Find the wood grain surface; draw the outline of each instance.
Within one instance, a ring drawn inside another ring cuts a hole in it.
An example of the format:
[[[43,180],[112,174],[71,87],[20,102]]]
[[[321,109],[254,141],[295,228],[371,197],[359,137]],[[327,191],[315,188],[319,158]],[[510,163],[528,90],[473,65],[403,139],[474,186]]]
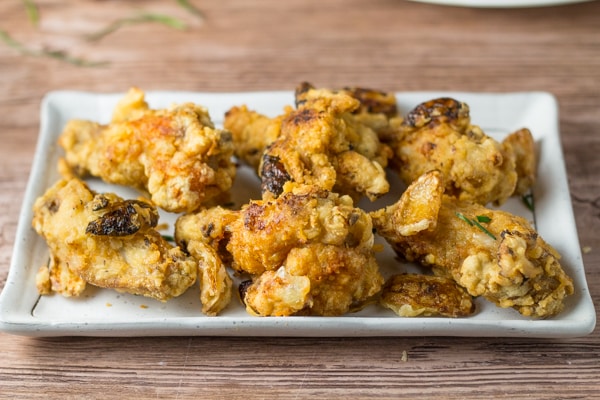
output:
[[[102,92],[123,92],[134,84],[146,90],[232,91],[291,90],[303,79],[327,87],[357,85],[393,91],[448,90],[488,92],[545,91],[553,93],[559,101],[561,138],[588,284],[597,310],[600,306],[600,8],[599,1],[540,8],[496,9],[449,7],[398,0],[190,1],[203,13],[201,18],[187,11],[177,1],[107,0],[34,0],[39,16],[37,23],[28,16],[25,1],[0,1],[0,66],[0,289],[6,282],[21,205],[38,135],[40,101],[46,92],[62,88]],[[0,398],[12,399],[251,398],[297,399],[302,398],[587,399],[600,398],[600,335],[597,330],[585,337],[559,340],[535,339],[423,337],[397,338],[231,338],[203,337],[111,338],[29,338],[0,333]],[[96,41],[88,38],[117,20],[151,14],[186,23],[181,31],[160,21],[124,25]]]

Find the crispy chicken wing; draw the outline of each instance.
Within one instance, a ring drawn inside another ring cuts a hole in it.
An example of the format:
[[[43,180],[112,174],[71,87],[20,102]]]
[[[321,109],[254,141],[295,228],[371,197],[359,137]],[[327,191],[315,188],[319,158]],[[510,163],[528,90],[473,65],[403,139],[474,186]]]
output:
[[[373,130],[383,142],[389,141],[401,119],[398,115],[396,100],[394,95],[380,91],[354,87],[339,90],[317,89],[309,83],[303,82],[295,89],[295,108],[302,108],[307,101],[319,97],[329,97],[339,93],[350,97],[358,101],[358,105],[351,111],[352,117],[346,117]],[[247,106],[243,105],[230,108],[225,114],[224,127],[232,133],[236,157],[257,170],[260,164],[262,155],[265,149],[278,138],[281,133],[283,119],[295,110],[291,107],[286,107],[283,114],[273,118],[268,117],[253,110],[249,110]]]
[[[227,252],[226,247],[230,234],[227,227],[239,216],[236,212],[217,206],[207,209],[203,209],[196,213],[183,215],[177,219],[175,227],[175,240],[183,250],[187,252],[199,262],[199,275],[201,299],[203,306],[203,312],[208,315],[216,315],[230,303],[233,283],[226,267],[231,263],[231,255]]]
[[[232,107],[225,113],[224,124],[224,128],[231,132],[234,145],[234,153],[236,157],[257,171],[264,151],[271,143],[275,141],[280,134],[283,115],[273,118],[268,117],[255,111],[249,110],[246,105]]]
[[[232,161],[233,145],[230,132],[215,128],[206,109],[195,104],[187,103],[160,110],[149,109],[142,91],[134,88],[117,105],[110,125],[101,125],[93,121],[70,120],[59,139],[59,144],[64,148],[66,164],[78,175],[92,174],[108,182],[131,186],[148,191],[154,203],[168,211],[175,212],[191,212],[208,202],[218,199],[228,192],[235,176],[235,166]]]
[[[544,241],[525,219],[502,211],[492,210],[476,204],[458,200],[452,196],[443,195],[439,188],[444,186],[439,172],[435,171],[424,175],[408,188],[400,201],[384,209],[371,213],[377,232],[389,242],[397,253],[409,261],[416,261],[423,265],[433,267],[435,274],[451,277],[473,296],[482,296],[501,307],[512,307],[524,315],[541,318],[553,316],[562,311],[565,297],[572,294],[574,289],[572,280],[564,271],[559,262],[560,257],[554,248]],[[404,222],[413,209],[426,223]]]
[[[252,201],[237,211],[214,209],[180,217],[176,226],[176,241],[188,247],[195,241],[201,241],[215,249],[222,249],[224,242],[231,259],[231,266],[239,274],[251,275],[252,283],[244,285],[244,302],[249,313],[257,315],[339,315],[359,307],[377,293],[383,283],[373,252],[373,236],[370,218],[365,212],[353,206],[351,198],[335,194],[318,187],[288,183],[283,192],[277,199]]]
[[[351,97],[359,101],[359,106],[352,113],[356,121],[369,127],[375,131],[382,142],[389,143],[392,139],[395,133],[396,127],[403,121],[399,114],[396,98],[394,94],[378,90],[356,87],[347,87],[336,90],[322,88],[318,88],[307,82],[303,82],[295,89],[295,103],[297,108],[308,100],[325,94],[342,93]]]
[[[268,197],[277,196],[282,192],[284,184],[289,181],[318,186],[324,189],[352,196],[355,200],[364,195],[373,200],[386,193],[389,188],[384,169],[392,153],[390,148],[380,142],[375,132],[367,126],[356,121],[352,113],[360,105],[357,100],[345,94],[332,94],[323,92],[322,95],[311,98],[301,104],[297,110],[289,110],[282,121],[280,135],[264,152],[259,171],[262,181],[263,194]]]
[[[422,103],[409,112],[398,130],[398,136],[392,145],[396,154],[392,164],[404,181],[409,184],[424,173],[433,170],[439,170],[444,177],[446,194],[454,196],[461,200],[471,201],[484,205],[491,202],[501,204],[516,191],[518,181],[521,176],[518,192],[523,192],[531,185],[535,176],[535,154],[532,150],[533,140],[528,130],[521,130],[518,134],[507,141],[500,143],[488,136],[477,126],[471,124],[468,104],[449,98],[439,98]]]
[[[309,99],[320,96],[319,92],[326,91],[332,93],[342,93],[350,96],[358,100],[360,105],[352,112],[355,114],[381,114],[391,118],[398,115],[397,103],[394,94],[372,89],[356,87],[347,87],[335,90],[329,89],[318,89],[309,82],[301,82],[295,90],[295,104],[298,108]]]
[[[517,195],[522,195],[528,192],[535,182],[537,171],[537,161],[535,143],[530,131],[526,128],[522,128],[507,136],[503,142],[503,146],[509,146],[515,157],[515,166],[517,174],[517,183],[514,194]]]
[[[38,288],[44,293],[55,291],[67,296],[77,296],[84,290],[87,283],[97,286],[149,297],[162,301],[181,295],[195,282],[198,268],[196,262],[184,254],[179,247],[172,247],[154,228],[159,220],[156,208],[147,201],[137,200],[124,200],[111,193],[99,194],[92,192],[80,179],[60,180],[35,202],[32,224],[37,233],[44,237],[50,249],[52,262],[38,273]]]

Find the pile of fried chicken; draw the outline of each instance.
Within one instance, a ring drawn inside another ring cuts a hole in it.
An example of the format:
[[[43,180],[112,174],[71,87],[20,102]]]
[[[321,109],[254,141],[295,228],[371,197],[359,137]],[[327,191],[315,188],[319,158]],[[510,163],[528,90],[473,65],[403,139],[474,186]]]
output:
[[[36,281],[39,293],[78,296],[88,284],[166,301],[180,295],[198,281],[203,314],[219,315],[237,296],[249,314],[259,316],[338,316],[376,303],[402,317],[429,316],[462,317],[474,314],[477,296],[532,318],[549,318],[563,310],[565,298],[574,292],[573,282],[560,265],[560,256],[524,218],[486,206],[503,204],[509,197],[528,193],[536,177],[535,143],[529,129],[519,129],[500,143],[471,123],[469,105],[448,97],[423,102],[402,117],[393,94],[360,88],[322,89],[303,82],[295,91],[295,102],[271,119],[241,104],[226,111],[223,130],[215,127],[206,108],[189,103],[158,110],[150,109],[141,90],[132,88],[118,104],[109,124],[78,120],[69,121],[58,141],[65,154],[58,164],[62,178],[34,203],[33,228],[45,239],[50,249],[50,262],[39,269]],[[252,167],[260,179],[262,196],[234,209],[226,205],[235,178],[237,162]],[[423,273],[404,273],[399,261],[398,272],[384,278],[377,260],[376,234],[384,238],[401,259],[423,266]],[[397,173],[407,187],[394,204],[369,212],[356,205],[362,197],[372,202],[390,191],[387,172]],[[139,189],[144,197],[125,200],[112,193],[95,193],[85,184],[86,175]],[[173,244],[160,234],[158,208],[178,213]]]

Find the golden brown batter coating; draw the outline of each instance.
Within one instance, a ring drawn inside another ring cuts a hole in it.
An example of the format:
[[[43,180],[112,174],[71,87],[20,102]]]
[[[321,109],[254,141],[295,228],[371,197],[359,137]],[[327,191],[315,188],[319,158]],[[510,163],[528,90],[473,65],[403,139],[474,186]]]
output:
[[[395,94],[379,90],[357,87],[347,87],[335,90],[323,88],[318,88],[307,82],[303,82],[295,89],[295,102],[297,107],[304,103],[309,99],[327,94],[342,93],[351,97],[359,101],[359,107],[355,109],[352,113],[356,121],[369,127],[376,132],[381,142],[385,143],[389,143],[395,135],[396,127],[402,122],[402,118],[398,114],[398,107]]]
[[[238,218],[238,213],[218,206],[202,210],[194,214],[181,215],[177,220],[175,227],[175,241],[185,251],[198,261],[199,265],[200,297],[204,313],[208,315],[216,315],[230,303],[233,284],[226,267],[231,263],[231,255],[227,252],[226,247],[230,235],[228,225]]]
[[[283,194],[277,200],[253,202],[243,209],[240,218],[232,225],[230,242],[227,247],[233,256],[233,265],[235,269],[260,276],[247,291],[245,302],[249,312],[261,315],[271,315],[268,310],[276,310],[280,308],[272,306],[273,298],[280,298],[281,285],[275,284],[284,280],[296,282],[291,288],[296,288],[293,302],[295,306],[286,308],[295,314],[312,315],[340,315],[358,307],[379,291],[383,281],[374,257],[372,227],[370,219],[366,213],[354,207],[350,198],[332,193],[313,186],[303,186],[287,184]],[[296,277],[307,277],[309,290],[304,289],[307,281]]]
[[[295,88],[295,101],[296,107],[299,107],[309,99],[320,96],[319,92],[326,91],[332,94],[337,93],[346,94],[359,101],[360,105],[352,112],[355,114],[381,114],[390,118],[397,116],[398,112],[396,99],[394,94],[372,89],[356,87],[347,87],[335,90],[323,88],[318,89],[309,82],[302,82]]]
[[[254,170],[258,171],[262,155],[267,146],[277,139],[281,131],[281,126],[282,116],[270,118],[255,111],[250,110],[244,105],[230,108],[225,114],[224,123],[224,128],[231,132],[234,145],[234,153],[236,157],[253,168]]]
[[[480,205],[457,200],[453,197],[440,194],[441,201],[429,201],[422,205],[421,200],[430,198],[440,191],[435,187],[427,187],[427,185],[444,185],[437,171],[425,175],[407,189],[403,197],[409,196],[413,201],[399,202],[386,208],[372,213],[373,223],[379,233],[390,243],[397,253],[409,261],[416,261],[423,265],[432,267],[437,274],[451,277],[473,296],[482,296],[501,307],[512,307],[525,316],[543,318],[555,315],[563,309],[565,297],[573,293],[573,282],[565,273],[559,262],[560,257],[554,248],[544,241],[525,219],[505,212],[488,209]],[[418,214],[430,217],[437,214],[436,224],[413,225],[416,229],[403,233],[395,226],[402,226],[402,216],[408,214],[412,208],[418,209]],[[423,196],[410,194],[414,190],[425,190],[430,194]]]
[[[396,100],[393,94],[380,91],[354,87],[339,90],[317,89],[307,82],[303,82],[295,90],[295,104],[297,108],[301,108],[309,100],[317,97],[330,96],[340,93],[358,100],[358,106],[351,111],[352,118],[355,122],[371,128],[384,142],[394,135],[396,125],[402,120],[398,115]],[[291,107],[286,107],[282,115],[272,118],[249,109],[245,105],[233,107],[225,113],[224,128],[232,133],[236,157],[257,170],[261,161],[261,157],[265,149],[280,136],[283,118],[295,110]],[[395,125],[391,124],[390,120],[395,121]]]
[[[359,208],[354,207],[352,200],[347,196],[341,196],[314,186],[307,185],[287,184],[280,198],[266,201],[252,201],[242,208],[239,218],[230,225],[230,239],[227,249],[234,256],[233,269],[259,275],[266,270],[276,270],[283,264],[293,248],[313,243],[319,243],[335,246],[340,246],[349,250],[370,253],[374,241],[370,217]]]
[[[89,121],[73,120],[68,123],[59,139],[59,144],[64,148],[66,164],[78,175],[92,174],[108,182],[130,186],[149,191],[154,204],[172,212],[192,212],[202,205],[223,196],[228,192],[235,176],[235,167],[231,159],[234,148],[229,131],[215,129],[206,109],[195,104],[187,103],[160,110],[149,109],[142,91],[134,88],[130,90],[117,106],[110,124],[104,125]]]
[[[87,285],[85,281],[78,275],[70,269],[66,263],[62,263],[51,254],[48,265],[44,265],[40,267],[36,275],[36,287],[40,295],[48,295],[54,292],[60,294],[65,297],[76,297],[83,293]]]
[[[83,291],[86,282],[96,286],[115,289],[119,291],[146,296],[162,301],[181,295],[195,282],[197,274],[197,263],[183,253],[180,248],[171,246],[154,228],[158,220],[156,209],[148,202],[136,200],[124,200],[111,193],[99,194],[92,192],[80,179],[60,180],[35,202],[32,226],[46,241],[50,249],[51,261],[46,271],[42,268],[38,276],[38,287],[48,292],[48,283],[46,279],[50,280],[50,290],[69,296],[76,296]]]
[[[219,256],[216,250],[200,241],[191,241],[187,247],[187,250],[194,259],[198,261],[199,272],[200,298],[202,305],[202,312],[210,316],[214,316],[221,312],[231,301],[233,283],[224,263]]]
[[[504,146],[510,146],[511,150],[515,155],[515,166],[518,178],[514,194],[517,195],[522,195],[528,192],[535,182],[537,171],[537,161],[535,143],[530,131],[526,128],[522,128],[507,136],[503,142]]]
[[[382,291],[381,297],[379,301],[381,305],[394,311],[398,316],[405,317],[430,316],[459,317],[470,316],[475,310],[475,305],[471,296],[451,278],[436,276],[416,274],[397,274],[387,279]]]
[[[438,169],[444,177],[446,194],[454,196],[461,200],[471,201],[484,205],[490,203],[502,204],[506,199],[515,193],[519,176],[517,169],[517,161],[528,170],[522,172],[527,178],[521,181],[521,190],[532,183],[534,175],[530,174],[531,165],[535,165],[535,153],[530,151],[530,146],[519,150],[520,143],[534,144],[529,131],[525,130],[518,134],[522,139],[500,143],[488,136],[477,126],[471,124],[468,105],[450,98],[439,98],[422,103],[409,112],[398,130],[397,139],[393,145],[395,154],[393,165],[402,179],[408,184],[426,172]]]
[[[291,181],[303,184],[316,185],[324,189],[352,196],[355,200],[364,195],[373,200],[386,193],[389,188],[384,169],[392,153],[390,148],[380,142],[376,134],[371,128],[356,121],[352,113],[361,104],[355,99],[342,93],[334,94],[324,91],[319,95],[311,98],[301,104],[297,110],[290,109],[282,120],[280,136],[266,150],[261,161],[260,172],[264,197],[278,196],[286,182]]]
[[[231,260],[231,267],[239,274],[249,274],[253,283],[245,285],[244,302],[249,313],[257,315],[339,315],[358,308],[378,292],[383,282],[373,252],[373,237],[371,221],[369,215],[354,206],[350,197],[338,195],[315,186],[287,183],[283,193],[277,199],[252,201],[239,211],[231,211],[215,208],[179,218],[176,227],[177,242],[189,247],[194,241],[200,241],[215,248],[222,249],[224,241]]]
[[[213,248],[225,263],[231,264],[231,256],[226,247],[231,235],[230,226],[239,216],[239,212],[235,211],[219,206],[209,208],[204,209],[192,214],[183,215],[178,218],[175,225],[175,240],[185,251],[190,241],[199,241]]]

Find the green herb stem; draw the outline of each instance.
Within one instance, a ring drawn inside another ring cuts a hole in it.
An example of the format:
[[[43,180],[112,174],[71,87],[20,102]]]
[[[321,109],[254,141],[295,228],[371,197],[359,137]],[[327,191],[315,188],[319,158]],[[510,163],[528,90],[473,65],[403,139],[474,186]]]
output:
[[[169,242],[175,242],[175,240],[173,236],[169,235],[161,235],[163,239],[164,239]]]
[[[474,225],[478,227],[480,230],[493,239],[496,240],[496,237],[484,227],[476,220],[473,220]]]
[[[459,212],[456,212],[456,216],[460,219],[467,223],[471,226],[473,226],[473,222],[463,214]]]
[[[471,226],[475,226],[487,235],[496,241],[496,237],[488,230],[483,226],[482,226],[480,222],[486,223],[491,222],[491,217],[481,215],[476,217],[475,219],[470,219],[460,212],[455,212],[456,216],[460,219],[467,223]]]
[[[184,30],[188,27],[184,22],[176,18],[161,14],[147,13],[143,13],[136,16],[116,20],[105,28],[95,33],[88,35],[87,39],[91,41],[97,41],[118,30],[123,27],[142,23],[153,22],[159,23],[178,30]]]
[[[522,196],[522,200],[523,202],[531,212],[535,212],[534,201],[533,194],[531,193],[527,193]]]
[[[94,62],[72,56],[63,51],[46,49],[38,50],[29,48],[12,38],[6,31],[0,30],[0,40],[10,47],[18,51],[22,54],[35,57],[44,57],[56,59],[66,62],[73,65],[87,67],[94,67],[108,64],[105,62]]]
[[[201,11],[187,0],[177,0],[177,3],[191,14],[202,20],[206,19],[205,18],[203,12]]]

